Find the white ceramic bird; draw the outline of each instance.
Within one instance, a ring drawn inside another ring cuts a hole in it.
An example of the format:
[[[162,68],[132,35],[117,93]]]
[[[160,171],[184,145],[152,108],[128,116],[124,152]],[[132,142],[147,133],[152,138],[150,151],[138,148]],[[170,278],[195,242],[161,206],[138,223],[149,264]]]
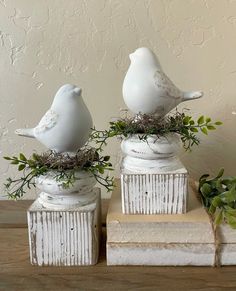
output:
[[[87,141],[93,124],[91,115],[81,96],[81,89],[73,85],[66,84],[57,91],[52,104],[50,108],[42,118],[39,123],[35,128],[23,129],[17,129],[15,133],[22,136],[35,138],[50,149],[60,153],[76,153]]]
[[[159,62],[155,54],[149,48],[138,48],[134,53],[130,54],[131,63],[124,80],[123,85],[123,97],[126,104],[129,109],[136,114],[140,113],[145,114],[154,114],[158,116],[164,116],[181,102],[196,99],[202,97],[203,93],[199,91],[189,92],[184,92],[177,88],[173,83],[166,75],[163,71]]]

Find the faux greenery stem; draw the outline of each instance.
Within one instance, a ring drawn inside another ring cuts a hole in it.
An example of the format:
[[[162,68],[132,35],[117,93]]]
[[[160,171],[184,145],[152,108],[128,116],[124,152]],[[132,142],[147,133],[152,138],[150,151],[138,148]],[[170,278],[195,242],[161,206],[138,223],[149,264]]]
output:
[[[9,198],[14,199],[20,199],[26,192],[27,188],[29,189],[35,185],[34,179],[40,175],[44,175],[51,171],[54,171],[56,180],[61,183],[63,189],[72,186],[76,179],[75,174],[77,170],[83,170],[90,173],[95,177],[96,181],[106,188],[108,192],[113,189],[114,183],[114,178],[108,176],[102,177],[105,171],[113,171],[112,164],[109,162],[110,156],[100,156],[98,149],[86,147],[78,151],[75,156],[71,157],[65,154],[58,154],[52,151],[47,152],[40,155],[34,153],[28,160],[23,153],[19,153],[19,157],[14,156],[12,157],[3,157],[12,164],[18,166],[18,171],[22,172],[21,177],[14,179],[8,178],[5,184],[6,191]]]
[[[236,176],[232,177],[223,177],[224,169],[221,169],[216,177],[209,179],[209,174],[202,175],[199,180],[199,192],[201,196],[203,203],[207,210],[214,218],[215,225],[218,225],[224,222],[228,224],[233,228],[236,229]]]
[[[103,145],[106,145],[108,139],[115,136],[125,138],[135,134],[139,136],[140,140],[147,140],[148,136],[154,135],[158,138],[162,136],[166,136],[170,133],[175,133],[179,134],[183,143],[183,147],[187,150],[191,150],[193,145],[198,145],[200,142],[195,133],[201,132],[207,136],[209,130],[215,130],[217,126],[223,124],[220,121],[212,122],[211,119],[212,118],[201,116],[195,121],[192,117],[187,115],[183,113],[176,112],[175,114],[169,115],[164,118],[148,115],[144,115],[140,114],[130,118],[127,117],[113,122],[109,122],[109,128],[106,130],[98,130],[94,128],[90,138],[96,142],[99,151],[102,149]]]

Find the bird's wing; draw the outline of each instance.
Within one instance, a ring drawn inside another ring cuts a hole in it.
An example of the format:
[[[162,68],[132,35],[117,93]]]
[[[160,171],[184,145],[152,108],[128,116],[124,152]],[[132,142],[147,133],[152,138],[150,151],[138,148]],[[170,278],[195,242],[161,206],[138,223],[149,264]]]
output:
[[[49,129],[53,128],[57,123],[58,119],[58,114],[54,111],[51,109],[49,109],[42,118],[39,123],[35,128],[35,134],[40,134],[48,130]]]
[[[182,91],[177,88],[174,84],[163,71],[157,69],[154,75],[154,83],[157,89],[162,90],[164,91],[165,97],[175,98],[177,99],[181,97],[182,97]]]

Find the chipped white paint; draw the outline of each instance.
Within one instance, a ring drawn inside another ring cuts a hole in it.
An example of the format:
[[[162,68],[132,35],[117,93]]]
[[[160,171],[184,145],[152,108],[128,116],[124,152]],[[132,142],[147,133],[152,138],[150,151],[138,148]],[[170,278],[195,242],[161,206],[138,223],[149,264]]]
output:
[[[140,140],[137,135],[132,136],[122,141],[121,148],[125,156],[121,165],[121,182],[122,210],[124,214],[157,214],[159,213],[174,214],[186,213],[188,176],[187,171],[176,156],[179,150],[180,142],[178,135],[174,134],[170,134],[165,137],[158,138],[154,136],[148,137],[147,141]]]
[[[128,170],[139,172],[155,172],[157,169],[165,171],[166,170],[176,169],[177,166],[175,158],[179,151],[180,151],[181,143],[179,135],[175,134],[169,134],[163,137],[158,137],[154,135],[149,136],[146,140],[140,140],[139,135],[133,135],[130,137],[123,140],[121,144],[121,149],[125,156],[125,157],[122,163],[122,167]]]
[[[28,220],[29,241],[30,249],[30,259],[32,264],[42,266],[65,266],[88,265],[96,264],[98,257],[101,225],[100,198],[100,189],[96,188],[95,200],[86,206],[75,206],[66,211],[62,210],[57,210],[48,208],[44,208],[38,199],[34,202],[27,212]]]
[[[183,173],[175,173],[153,174],[121,174],[122,196],[122,211],[126,214],[157,214],[161,213],[166,214],[181,214],[186,212],[187,182],[187,172]]]
[[[71,266],[74,265],[91,265],[96,263],[98,256],[100,228],[101,221],[100,212],[100,190],[94,187],[96,181],[93,175],[84,171],[76,171],[74,184],[67,188],[63,187],[64,180],[56,181],[57,171],[52,171],[36,178],[36,186],[43,191],[39,195],[38,199],[34,202],[28,211],[28,220],[31,263],[39,266],[46,265],[58,266],[65,265]]]
[[[83,171],[77,171],[75,174],[75,182],[68,188],[63,188],[63,180],[56,181],[55,177],[59,173],[55,171],[51,171],[45,175],[42,175],[36,178],[36,187],[42,191],[39,195],[38,201],[45,207],[57,210],[61,209],[64,210],[74,207],[82,206],[90,203],[94,200],[96,196],[93,188],[96,183],[94,176],[87,172]]]

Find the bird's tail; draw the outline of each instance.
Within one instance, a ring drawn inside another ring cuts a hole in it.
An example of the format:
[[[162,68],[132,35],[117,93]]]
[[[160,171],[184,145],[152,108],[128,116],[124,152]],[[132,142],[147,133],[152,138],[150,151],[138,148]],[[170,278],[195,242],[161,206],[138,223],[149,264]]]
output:
[[[201,91],[194,91],[190,92],[184,92],[183,101],[185,101],[201,98],[203,96],[203,92]]]
[[[34,135],[34,128],[28,128],[30,129],[24,128],[26,129],[18,129],[14,132],[18,135],[32,138],[36,137]]]

